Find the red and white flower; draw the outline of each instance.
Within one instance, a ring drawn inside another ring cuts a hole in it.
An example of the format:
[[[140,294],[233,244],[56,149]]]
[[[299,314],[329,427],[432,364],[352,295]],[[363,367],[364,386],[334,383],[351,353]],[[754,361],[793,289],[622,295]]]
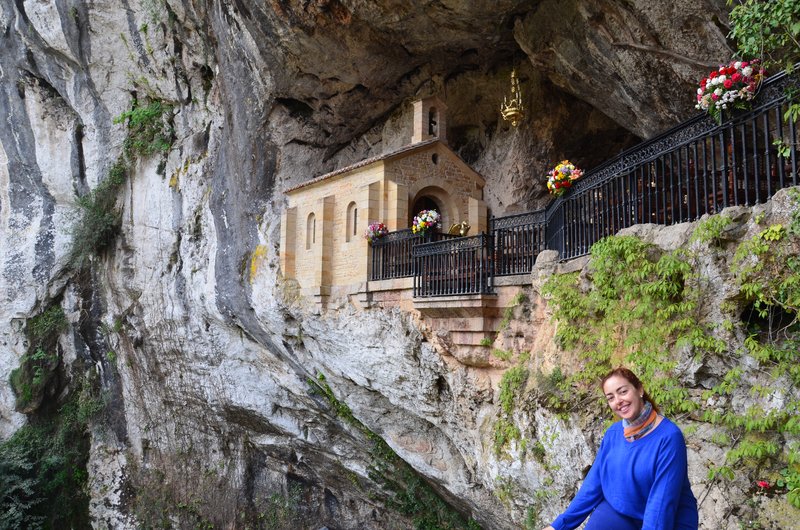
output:
[[[761,82],[766,74],[758,59],[750,61],[733,61],[726,65],[720,65],[719,69],[711,73],[700,81],[696,97],[696,109],[708,112],[719,122],[723,110],[746,107],[746,103],[753,99]]]

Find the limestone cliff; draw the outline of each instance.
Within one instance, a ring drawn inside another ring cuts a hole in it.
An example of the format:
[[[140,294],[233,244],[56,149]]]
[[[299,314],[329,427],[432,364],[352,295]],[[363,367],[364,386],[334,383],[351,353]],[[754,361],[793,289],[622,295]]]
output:
[[[523,460],[514,445],[510,459],[492,448],[501,370],[468,367],[434,347],[424,323],[409,314],[344,306],[320,313],[295,294],[278,269],[279,221],[285,189],[318,175],[407,143],[410,99],[435,93],[448,102],[451,146],[487,179],[486,200],[495,215],[531,209],[546,202],[543,173],[553,160],[569,157],[585,168],[692,114],[692,81],[729,54],[724,1],[680,1],[659,7],[647,2],[396,1],[164,1],[1,0],[0,5],[0,162],[0,335],[0,377],[8,381],[36,339],[32,318],[61,307],[66,322],[51,349],[58,355],[40,366],[50,375],[21,404],[9,385],[0,385],[0,437],[9,438],[27,419],[52,412],[83,384],[95,386],[104,409],[92,417],[88,472],[91,524],[98,528],[135,528],[145,525],[312,528],[409,528],[420,508],[404,496],[411,490],[440,495],[455,511],[452,520],[473,518],[485,528],[513,528],[557,513],[591,458],[599,425],[586,430],[579,414],[562,419],[530,398],[513,421],[542,443],[546,457]],[[96,255],[75,255],[74,244],[86,221],[77,197],[99,200],[109,189],[122,217],[106,221],[120,232]],[[536,367],[553,368],[558,355],[545,303],[532,295],[532,312],[514,324],[543,356],[530,358]],[[718,528],[746,516],[726,505],[746,498],[747,486],[708,485],[703,528]],[[516,130],[498,119],[497,109],[513,66],[520,70],[529,113]],[[114,118],[158,102],[159,143],[135,146],[133,120]],[[700,460],[720,455],[693,451],[693,481],[702,489],[706,470]]]

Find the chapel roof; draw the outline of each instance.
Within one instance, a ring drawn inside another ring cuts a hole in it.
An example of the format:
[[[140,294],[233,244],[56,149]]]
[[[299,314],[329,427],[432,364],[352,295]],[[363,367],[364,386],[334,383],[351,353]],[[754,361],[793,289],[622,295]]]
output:
[[[386,160],[393,157],[413,151],[422,147],[428,146],[441,141],[437,138],[432,138],[427,140],[420,142],[404,146],[396,150],[373,157],[362,160],[356,163],[333,171],[322,175],[287,189],[285,194],[317,183],[382,160]]]

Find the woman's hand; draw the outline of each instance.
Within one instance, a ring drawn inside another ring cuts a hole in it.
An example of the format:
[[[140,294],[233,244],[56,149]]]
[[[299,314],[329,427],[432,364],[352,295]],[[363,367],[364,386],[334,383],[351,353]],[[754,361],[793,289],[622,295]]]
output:
[[[555,530],[552,526],[548,526],[543,529],[544,530]]]

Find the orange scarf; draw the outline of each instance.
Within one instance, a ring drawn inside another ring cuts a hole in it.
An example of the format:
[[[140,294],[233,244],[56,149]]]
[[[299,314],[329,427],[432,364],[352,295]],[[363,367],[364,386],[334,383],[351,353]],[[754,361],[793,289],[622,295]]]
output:
[[[642,412],[634,421],[630,422],[623,419],[624,436],[627,441],[632,442],[642,437],[654,427],[658,415],[650,403],[646,401],[645,406]]]

